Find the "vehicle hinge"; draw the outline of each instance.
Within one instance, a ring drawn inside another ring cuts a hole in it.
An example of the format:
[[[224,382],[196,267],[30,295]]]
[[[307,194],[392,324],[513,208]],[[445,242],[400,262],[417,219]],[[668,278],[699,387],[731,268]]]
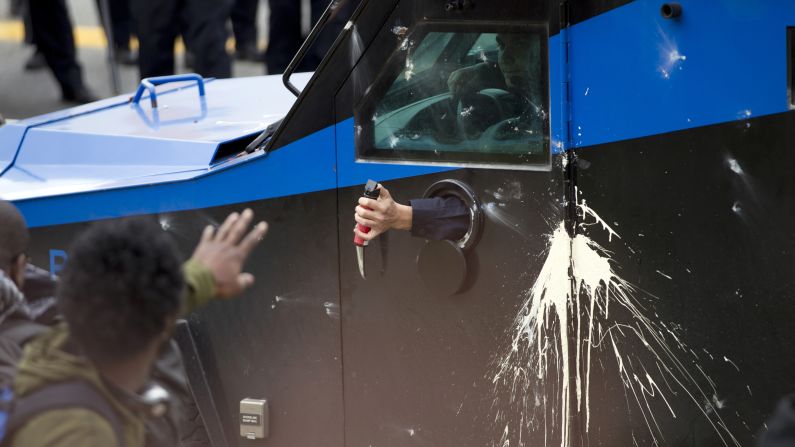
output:
[[[560,4],[560,19],[559,23],[561,29],[569,27],[570,21],[570,5],[568,0],[562,0]]]
[[[569,46],[570,6],[569,0],[561,0],[560,5],[560,59],[559,63],[561,84],[561,128],[558,133],[561,140],[560,148],[564,153],[566,160],[564,172],[566,212],[566,228],[571,235],[575,234],[578,219],[576,169],[577,164],[576,155],[572,149],[572,119],[573,113],[571,99]]]

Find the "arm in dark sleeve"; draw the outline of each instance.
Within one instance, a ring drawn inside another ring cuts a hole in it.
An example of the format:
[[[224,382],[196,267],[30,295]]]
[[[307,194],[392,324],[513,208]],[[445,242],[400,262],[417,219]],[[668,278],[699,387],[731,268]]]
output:
[[[467,233],[470,223],[470,212],[466,205],[458,197],[437,197],[426,199],[414,199],[409,202],[412,208],[412,227],[411,232],[413,236],[434,240],[460,240]]]

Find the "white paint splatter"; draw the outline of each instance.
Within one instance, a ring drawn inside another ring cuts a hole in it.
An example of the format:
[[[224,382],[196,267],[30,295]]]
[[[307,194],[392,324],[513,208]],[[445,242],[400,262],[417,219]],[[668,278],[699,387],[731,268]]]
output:
[[[410,81],[412,78],[415,72],[414,71],[415,66],[413,60],[410,56],[406,58],[404,74],[404,77],[406,81]]]
[[[395,26],[391,29],[392,33],[400,37],[404,37],[408,32],[408,28],[404,26]]]
[[[659,270],[656,270],[657,273],[662,276],[670,280],[674,279],[670,276],[664,273]]]
[[[730,159],[727,159],[727,163],[731,171],[732,171],[736,174],[740,175],[744,174],[744,171],[737,160],[732,158],[728,158]]]
[[[504,428],[497,446],[523,445],[522,439],[534,433],[543,433],[544,445],[571,446],[575,435],[572,422],[576,417],[584,420],[585,437],[590,430],[591,410],[591,367],[595,359],[613,358],[627,399],[627,411],[637,410],[643,418],[653,445],[664,445],[664,437],[652,403],[663,404],[672,418],[677,418],[671,398],[680,397],[699,410],[725,446],[740,446],[718,412],[726,403],[717,398],[714,384],[694,360],[682,361],[678,356],[691,351],[657,316],[654,320],[646,316],[647,309],[637,288],[618,276],[609,252],[578,230],[598,223],[609,239],[620,236],[583,201],[578,205],[584,219],[573,238],[562,223],[550,235],[547,257],[535,282],[528,292],[512,327],[510,348],[499,358],[493,380],[495,391],[495,423]],[[709,385],[709,393],[704,386],[704,377]],[[538,406],[539,394],[543,404]]]
[[[169,218],[165,216],[161,216],[159,219],[159,223],[162,230],[164,231],[168,231],[172,228],[171,222]]]
[[[394,135],[391,135],[389,138],[389,142],[390,148],[392,148],[394,149],[400,141],[400,138]]]
[[[670,79],[671,73],[675,70],[681,71],[684,63],[688,58],[680,52],[676,41],[668,36],[660,26],[658,26],[660,61],[659,65],[657,69],[661,74],[664,79]]]
[[[340,315],[339,306],[335,303],[327,301],[323,304],[325,311],[326,315],[333,319],[339,319]]]

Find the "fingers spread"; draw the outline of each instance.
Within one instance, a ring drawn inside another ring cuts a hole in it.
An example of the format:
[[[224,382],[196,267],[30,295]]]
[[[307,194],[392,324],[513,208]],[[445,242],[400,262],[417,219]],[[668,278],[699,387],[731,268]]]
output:
[[[244,235],[250,224],[253,218],[253,211],[250,209],[245,209],[235,223],[234,223],[226,236],[225,240],[231,244],[236,245]]]
[[[248,256],[248,255],[259,243],[265,236],[267,232],[268,228],[268,224],[263,221],[256,225],[246,236],[241,243],[240,247],[244,256]]]
[[[240,215],[236,212],[233,212],[228,216],[219,228],[215,235],[217,240],[225,240],[228,234],[232,227],[238,219]]]
[[[255,278],[252,274],[248,273],[242,273],[238,276],[237,281],[241,291],[246,289],[252,286],[255,282]]]
[[[211,225],[207,225],[204,229],[201,236],[200,243],[204,243],[208,242],[212,239],[215,232],[215,228]]]

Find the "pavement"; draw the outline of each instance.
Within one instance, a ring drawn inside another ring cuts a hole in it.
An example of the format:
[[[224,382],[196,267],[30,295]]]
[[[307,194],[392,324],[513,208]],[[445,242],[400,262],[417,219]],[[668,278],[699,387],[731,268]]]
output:
[[[0,114],[9,119],[21,119],[63,109],[71,105],[61,101],[59,89],[49,69],[25,72],[24,65],[33,52],[33,48],[24,44],[24,29],[20,20],[9,15],[11,0],[0,0],[0,67]],[[106,42],[100,23],[94,0],[67,0],[73,22],[79,60],[83,67],[86,83],[98,97],[112,96],[110,72],[107,63]],[[233,73],[235,77],[265,75],[264,63],[234,61]],[[119,66],[122,92],[133,92],[137,87],[139,80],[137,67]],[[260,36],[267,36],[267,2],[261,2],[257,21]],[[179,74],[189,72],[184,65],[184,48],[179,43],[176,47]],[[226,47],[231,50],[235,43],[230,39]],[[259,45],[263,50],[267,43],[261,38]],[[304,19],[304,28],[308,27],[308,18]]]

